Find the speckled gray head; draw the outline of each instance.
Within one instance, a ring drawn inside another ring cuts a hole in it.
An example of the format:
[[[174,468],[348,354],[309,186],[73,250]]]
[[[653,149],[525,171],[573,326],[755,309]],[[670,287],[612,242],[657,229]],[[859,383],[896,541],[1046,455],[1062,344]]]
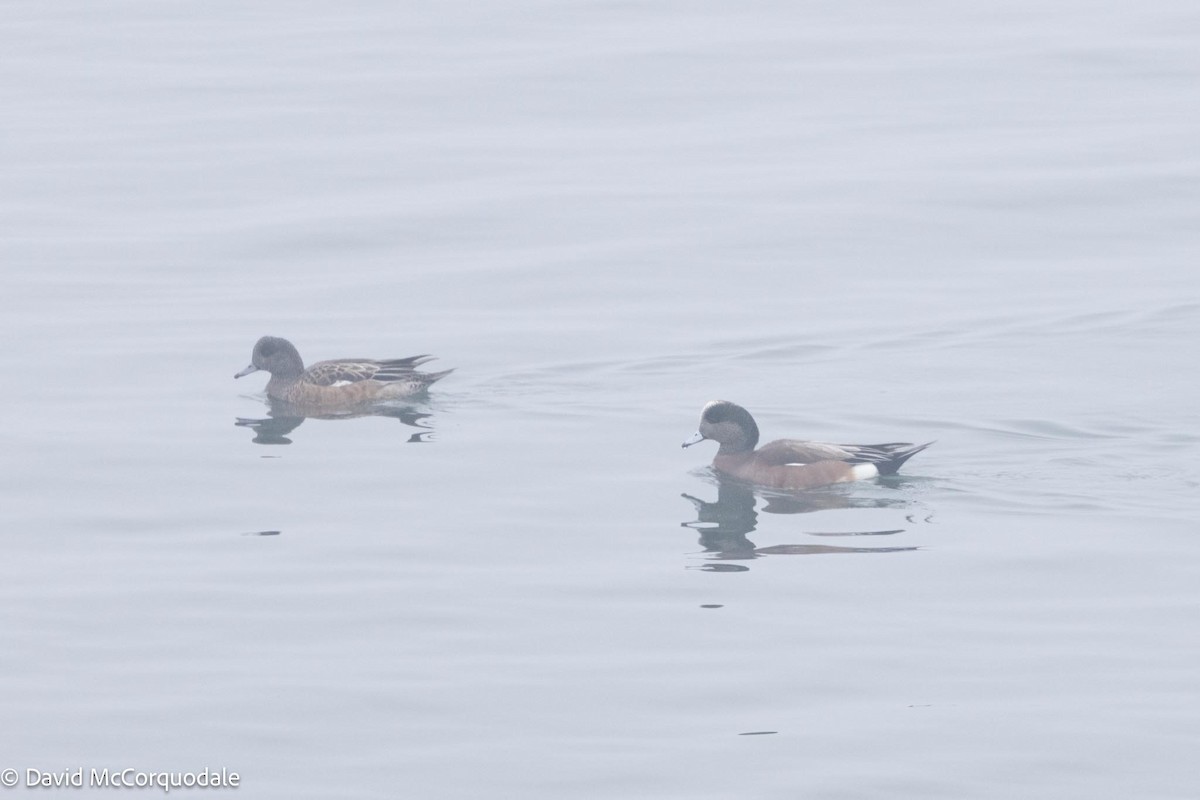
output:
[[[287,377],[299,375],[304,371],[303,361],[294,345],[284,338],[272,336],[263,336],[255,344],[250,365],[235,375],[236,379],[260,370],[265,370],[276,376]]]

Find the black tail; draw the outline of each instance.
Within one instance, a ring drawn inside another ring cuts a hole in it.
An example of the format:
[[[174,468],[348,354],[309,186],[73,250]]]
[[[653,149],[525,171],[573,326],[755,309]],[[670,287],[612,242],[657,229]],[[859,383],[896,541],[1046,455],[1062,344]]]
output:
[[[924,444],[916,445],[909,443],[890,443],[871,446],[871,449],[880,451],[886,455],[875,463],[880,475],[889,475],[896,474],[902,465],[910,458],[936,442],[929,442]]]

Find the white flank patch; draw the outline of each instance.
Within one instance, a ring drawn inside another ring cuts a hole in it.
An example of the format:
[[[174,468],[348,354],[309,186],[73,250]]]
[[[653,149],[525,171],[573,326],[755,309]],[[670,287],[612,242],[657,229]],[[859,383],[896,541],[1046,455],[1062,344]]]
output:
[[[346,380],[340,380],[329,385],[332,387],[337,387],[350,385],[354,382]]]
[[[851,471],[854,480],[864,480],[876,477],[880,474],[875,464],[869,463],[861,463],[853,466]]]

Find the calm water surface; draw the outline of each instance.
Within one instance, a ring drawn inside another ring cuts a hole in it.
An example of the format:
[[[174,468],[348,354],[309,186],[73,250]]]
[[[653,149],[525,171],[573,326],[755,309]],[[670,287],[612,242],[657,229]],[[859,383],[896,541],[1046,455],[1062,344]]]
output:
[[[0,186],[0,364],[10,378],[0,447],[4,558],[0,560],[0,769],[43,770],[239,771],[241,798],[356,798],[1195,798],[1200,791],[1197,610],[1200,606],[1200,303],[1198,178],[1200,19],[1191,3],[722,4],[509,3],[478,5],[131,3],[12,3],[1,23],[4,180]],[[720,396],[748,406],[768,439],[794,435],[836,441],[939,441],[892,479],[787,496],[719,482],[706,465],[716,445],[680,450],[705,402]],[[433,353],[458,370],[426,397],[382,415],[336,420],[271,418],[260,375],[232,381],[263,333],[290,337],[307,359]]]

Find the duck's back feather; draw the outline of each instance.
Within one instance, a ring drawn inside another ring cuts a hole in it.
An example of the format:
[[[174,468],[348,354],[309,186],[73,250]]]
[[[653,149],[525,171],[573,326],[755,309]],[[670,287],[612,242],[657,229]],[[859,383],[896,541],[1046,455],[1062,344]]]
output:
[[[326,386],[372,380],[386,383],[411,379],[416,367],[433,359],[431,355],[420,355],[401,359],[378,360],[364,359],[341,359],[318,362],[307,369],[302,379],[305,382],[320,386]]]
[[[791,464],[808,464],[820,461],[856,461],[855,453],[845,447],[837,445],[797,440],[775,440],[764,445],[754,452],[755,459],[764,464],[772,466]]]

